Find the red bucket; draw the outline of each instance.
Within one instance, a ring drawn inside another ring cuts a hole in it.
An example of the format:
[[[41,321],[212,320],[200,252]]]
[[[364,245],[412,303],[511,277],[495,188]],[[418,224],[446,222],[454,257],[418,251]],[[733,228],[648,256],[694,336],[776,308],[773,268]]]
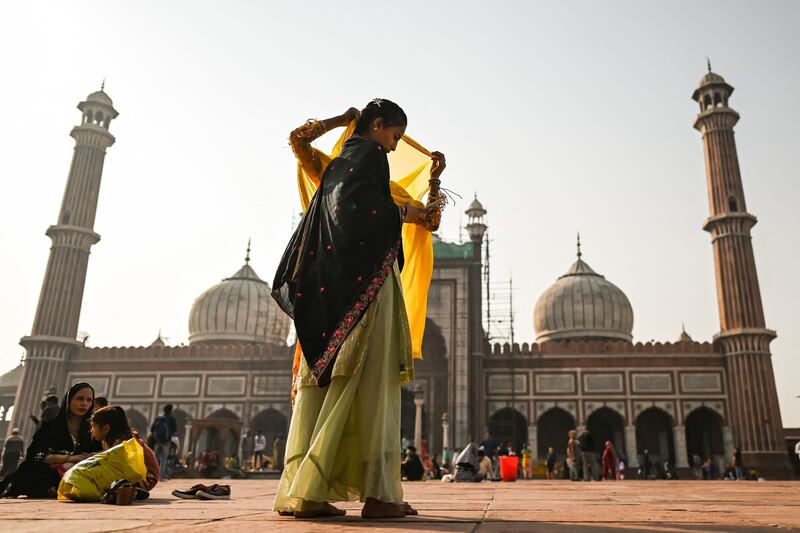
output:
[[[513,455],[509,456],[499,456],[500,466],[500,473],[503,481],[515,481],[517,477],[518,465],[518,456]]]

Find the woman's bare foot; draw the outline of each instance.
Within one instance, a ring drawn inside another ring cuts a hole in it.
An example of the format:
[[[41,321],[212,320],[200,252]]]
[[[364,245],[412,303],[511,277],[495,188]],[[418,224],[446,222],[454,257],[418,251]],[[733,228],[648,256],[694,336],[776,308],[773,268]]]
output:
[[[407,513],[405,512],[404,507],[393,503],[380,501],[374,498],[367,498],[361,513],[362,518],[367,519],[401,518],[406,516]]]
[[[301,511],[295,511],[294,514],[295,518],[313,518],[330,517],[343,516],[346,514],[346,510],[339,509],[329,503],[325,502],[321,508]]]
[[[415,516],[419,514],[419,512],[415,509],[407,502],[403,502],[400,507],[401,507],[407,516],[415,515],[413,516]]]

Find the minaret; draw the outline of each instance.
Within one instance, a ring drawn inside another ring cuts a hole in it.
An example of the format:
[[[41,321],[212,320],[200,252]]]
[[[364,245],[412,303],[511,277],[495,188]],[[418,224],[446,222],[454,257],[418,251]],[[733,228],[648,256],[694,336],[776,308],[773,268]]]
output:
[[[733,129],[740,115],[729,107],[729,99],[734,89],[720,76],[712,72],[709,64],[708,71],[691,97],[699,103],[700,111],[694,122],[694,127],[701,132],[704,146],[710,214],[703,229],[711,233],[721,330],[714,338],[726,355],[730,404],[728,416],[733,429],[734,445],[741,449],[745,468],[753,468],[768,477],[787,477],[790,473],[769,346],[776,333],[766,328],[750,232],[758,219],[747,212]]]
[[[453,436],[456,442],[464,442],[485,432],[485,412],[483,408],[485,401],[481,393],[471,398],[464,391],[482,391],[484,375],[482,364],[483,353],[487,340],[483,325],[483,316],[482,287],[486,287],[487,313],[490,313],[489,300],[488,240],[486,233],[488,227],[485,222],[487,211],[478,199],[477,193],[465,212],[469,219],[466,227],[472,246],[472,258],[467,268],[468,280],[469,307],[468,311],[469,331],[468,347],[470,358],[466,368],[468,379],[465,383],[461,377],[463,370],[455,369],[456,378],[452,383],[454,392],[454,404],[450,408],[449,418],[452,422]],[[482,261],[484,240],[486,244],[486,254],[487,262],[484,270]]]
[[[49,227],[46,233],[52,240],[52,244],[31,335],[21,339],[20,344],[26,348],[25,363],[15,402],[13,427],[18,427],[26,442],[30,441],[34,425],[28,416],[39,413],[42,394],[48,387],[55,386],[60,394],[64,394],[66,362],[81,345],[76,339],[90,250],[91,246],[99,241],[100,237],[93,229],[104,160],[107,148],[113,145],[115,138],[108,131],[110,121],[118,116],[109,97],[102,88],[77,106],[82,113],[81,123],[73,128],[70,134],[75,140],[73,157],[57,223]]]

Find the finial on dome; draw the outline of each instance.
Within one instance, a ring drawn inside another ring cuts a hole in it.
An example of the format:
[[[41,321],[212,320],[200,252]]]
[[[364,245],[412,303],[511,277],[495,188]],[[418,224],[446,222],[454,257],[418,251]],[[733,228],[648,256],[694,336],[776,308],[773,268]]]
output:
[[[249,238],[247,248],[245,262],[249,265],[250,260],[251,242],[251,238]]]
[[[577,256],[579,260],[582,256],[581,247],[580,237],[580,233],[578,231],[577,236]]]
[[[706,57],[707,63],[707,67],[709,74],[712,71],[710,61],[710,59],[707,55]]]
[[[105,78],[102,80],[101,87],[101,91],[104,91],[104,88],[106,79]]]

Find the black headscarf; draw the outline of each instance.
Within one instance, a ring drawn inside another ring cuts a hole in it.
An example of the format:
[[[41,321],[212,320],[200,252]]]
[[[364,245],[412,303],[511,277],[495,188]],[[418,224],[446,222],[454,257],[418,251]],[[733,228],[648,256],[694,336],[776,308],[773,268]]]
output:
[[[28,449],[26,457],[38,460],[51,453],[62,453],[73,454],[100,451],[102,446],[92,439],[90,431],[91,407],[83,417],[78,433],[78,443],[74,444],[68,428],[69,406],[77,392],[86,388],[90,389],[94,399],[94,388],[86,382],[80,382],[71,386],[65,395],[57,416],[52,420],[43,422],[33,436],[31,444]]]
[[[284,253],[274,279],[272,295],[283,310],[293,318],[304,357],[319,386],[326,386],[330,381],[330,370],[341,345],[376,297],[384,281],[390,274],[396,259],[402,266],[401,228],[403,222],[398,208],[392,200],[389,185],[389,168],[386,150],[379,144],[356,135],[345,141],[341,154],[330,163],[322,176],[320,185]]]

